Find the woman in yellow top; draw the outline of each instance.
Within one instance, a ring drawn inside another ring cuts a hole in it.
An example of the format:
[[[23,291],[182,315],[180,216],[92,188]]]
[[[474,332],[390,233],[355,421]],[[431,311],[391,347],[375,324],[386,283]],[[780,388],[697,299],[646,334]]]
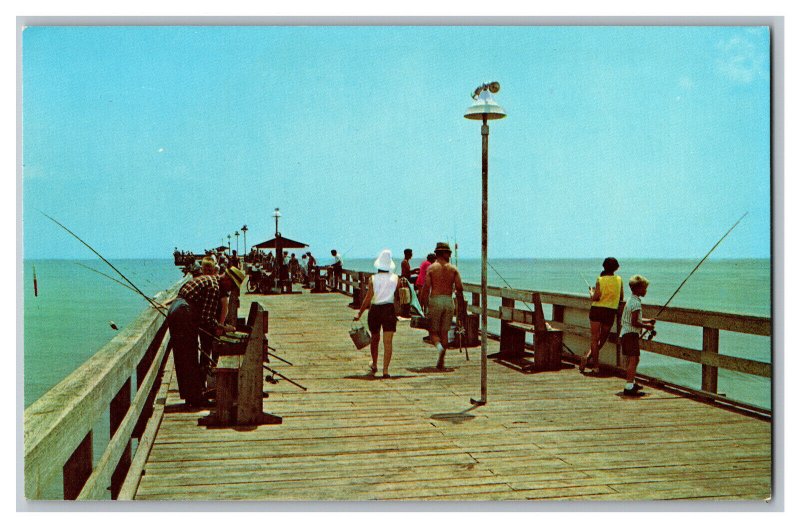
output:
[[[597,279],[595,287],[589,289],[590,298],[592,302],[589,315],[591,330],[591,339],[590,348],[586,355],[581,359],[580,372],[583,373],[588,364],[590,368],[599,368],[599,352],[605,343],[617,316],[618,309],[624,294],[621,277],[614,275],[619,266],[617,259],[610,257],[603,260],[603,271]]]

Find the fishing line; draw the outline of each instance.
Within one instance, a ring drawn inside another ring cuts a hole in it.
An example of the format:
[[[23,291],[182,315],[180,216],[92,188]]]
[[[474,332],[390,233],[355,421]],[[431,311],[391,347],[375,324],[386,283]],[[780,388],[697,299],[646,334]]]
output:
[[[714,245],[687,276],[659,310],[653,318],[657,318],[666,308],[673,299],[688,280],[706,260],[711,254],[742,220],[749,212],[745,212],[733,225]],[[643,332],[642,337],[643,337],[649,332],[647,339],[652,339],[656,334],[655,330],[652,330]]]
[[[95,254],[110,267],[132,287],[131,289],[143,297],[160,313],[166,317],[166,313],[161,306],[157,304],[149,297],[145,294],[111,263],[89,244],[59,221],[43,212],[38,211],[43,215],[55,223],[75,238]],[[218,339],[218,337],[202,328],[198,330],[215,339]],[[274,371],[272,372],[305,390],[305,388],[293,382],[284,376]],[[116,280],[109,276],[112,280]],[[280,358],[284,362],[288,362]]]
[[[487,259],[487,263],[498,276],[506,285],[509,289],[514,289],[505,279],[494,267]],[[529,311],[534,312],[535,310],[528,305],[525,301],[521,301],[528,309]]]
[[[166,317],[166,312],[149,297],[145,294],[111,263],[90,245],[63,224],[54,218],[41,211],[38,211],[43,215],[52,221],[66,231],[94,253],[104,262],[110,267],[131,286],[132,286],[134,290],[147,300],[159,313]]]
[[[93,268],[84,264],[77,262],[74,263],[91,271],[107,278],[135,293],[139,293],[135,289],[130,286],[107,274]]]

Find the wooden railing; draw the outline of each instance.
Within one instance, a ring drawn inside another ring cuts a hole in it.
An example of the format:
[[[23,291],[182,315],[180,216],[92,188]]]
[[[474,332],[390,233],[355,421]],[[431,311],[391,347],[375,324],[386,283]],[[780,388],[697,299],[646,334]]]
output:
[[[732,403],[768,414],[769,410],[732,400],[718,393],[718,372],[720,368],[767,378],[773,376],[771,363],[722,354],[719,348],[719,331],[728,331],[759,336],[772,336],[771,318],[682,308],[670,308],[659,315],[658,321],[702,328],[702,349],[695,349],[656,341],[640,340],[641,350],[702,365],[702,377],[699,391],[684,387],[688,391],[717,400]],[[555,327],[563,330],[565,348],[583,352],[588,349],[590,334],[588,319],[590,303],[585,296],[545,292],[538,292],[542,303],[552,307],[552,316],[549,321]],[[488,317],[508,321],[522,321],[530,318],[530,310],[521,309],[514,304],[518,302],[531,304],[534,291],[492,287],[487,289],[488,297],[500,298],[500,310],[487,309]],[[621,359],[617,353],[614,339],[610,339],[600,352],[601,365],[613,369],[622,367]],[[480,285],[465,283],[465,293],[472,293],[472,301],[469,309],[471,313],[480,313]],[[660,306],[643,304],[643,317],[654,317]],[[565,351],[566,359],[574,361],[577,356]],[[658,380],[651,379],[677,385],[673,380]]]
[[[131,441],[142,437],[151,414],[167,352],[167,329],[164,316],[150,306],[137,318],[81,366],[27,408],[24,413],[24,461],[25,493],[26,499],[41,499],[58,474],[62,474],[64,499],[102,499],[109,489],[113,499],[117,498],[131,463]],[[92,453],[93,428],[107,411],[109,415],[110,439],[95,468]],[[160,298],[173,294],[180,287],[178,283]],[[132,381],[135,373],[135,391]]]
[[[659,321],[702,328],[702,349],[695,349],[654,340],[641,340],[641,350],[701,365],[700,390],[692,389],[675,380],[664,380],[647,376],[649,380],[678,388],[695,395],[734,405],[770,416],[771,410],[731,399],[718,393],[718,369],[723,369],[768,378],[772,376],[772,363],[727,355],[721,352],[719,346],[720,330],[759,336],[772,336],[772,323],[769,317],[752,316],[683,308],[670,308],[659,315]],[[564,351],[563,358],[574,363],[580,357],[568,351],[575,350],[580,354],[588,350],[590,334],[588,315],[590,304],[586,296],[495,287],[490,286],[487,291],[489,297],[499,299],[499,303],[489,301],[489,305],[499,304],[501,309],[487,309],[488,317],[501,321],[517,321],[528,322],[532,320],[533,294],[539,293],[542,304],[551,307],[552,315],[549,320],[553,327],[563,330]],[[622,366],[622,359],[617,353],[614,339],[610,339],[600,352],[600,365],[620,375]],[[368,273],[343,269],[342,280],[337,291],[350,295],[364,285]],[[480,314],[480,284],[464,283],[465,294],[472,294],[471,303],[468,308],[471,313]],[[660,306],[643,304],[643,317],[654,317]],[[489,335],[494,339],[499,339],[499,335]]]

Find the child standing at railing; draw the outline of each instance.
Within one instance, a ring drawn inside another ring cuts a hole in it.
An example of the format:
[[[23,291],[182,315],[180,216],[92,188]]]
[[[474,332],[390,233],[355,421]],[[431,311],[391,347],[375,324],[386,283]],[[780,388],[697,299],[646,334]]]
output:
[[[640,329],[654,330],[655,319],[645,319],[641,318],[642,310],[641,297],[646,296],[649,281],[641,275],[633,275],[628,282],[633,296],[626,304],[622,315],[621,344],[622,352],[626,359],[626,383],[622,394],[628,396],[640,396],[642,387],[634,382],[640,356],[639,341],[639,333]]]

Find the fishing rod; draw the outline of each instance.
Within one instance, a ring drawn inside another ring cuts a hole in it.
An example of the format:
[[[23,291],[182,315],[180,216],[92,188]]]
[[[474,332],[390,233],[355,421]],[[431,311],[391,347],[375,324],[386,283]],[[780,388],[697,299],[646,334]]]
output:
[[[143,297],[162,315],[166,317],[166,313],[161,306],[157,304],[149,297],[145,294],[111,263],[89,244],[63,224],[51,216],[41,211],[38,211],[43,215],[52,221],[66,231],[89,249],[111,268],[121,277],[138,293]]]
[[[289,362],[288,360],[284,359],[277,355],[269,352],[267,352],[268,356],[271,356],[293,367],[293,363]],[[271,350],[276,351],[276,349],[268,345],[267,346],[268,350]]]
[[[59,221],[43,212],[38,211],[66,231],[89,249],[111,268],[131,286],[131,289],[143,297],[160,313],[166,317],[166,313],[161,306],[145,294],[111,263],[89,244]],[[200,327],[199,331],[204,333],[213,338],[217,339],[216,335]],[[278,373],[274,372],[288,381],[292,381]],[[269,354],[272,355],[277,358],[274,354]],[[288,362],[280,358],[284,362]]]
[[[733,225],[714,245],[687,276],[659,310],[654,317],[655,319],[662,313],[688,280],[706,260],[711,254],[742,220],[749,212],[745,212]],[[642,335],[643,339],[647,335],[646,339],[651,340],[656,336],[656,330],[646,330]]]
[[[498,276],[506,285],[508,288],[513,289],[513,288],[505,279],[494,267],[487,259],[487,263]],[[520,301],[527,307],[529,311],[536,311],[528,305],[525,301]]]
[[[84,264],[77,262],[74,264],[76,264],[102,276],[103,276],[136,293],[138,293],[135,289],[124,283],[109,275]],[[273,357],[293,367],[293,363],[273,353],[267,352],[268,355]],[[200,328],[199,330],[209,336],[215,339],[218,339],[216,335],[212,335],[211,333],[204,329]],[[267,346],[269,350],[277,351],[276,349],[268,345]]]
[[[283,379],[300,388],[305,391],[307,391],[307,388],[297,383],[285,376],[281,374],[277,371],[269,367],[265,364],[263,364],[263,368],[264,368],[269,371],[273,374],[278,376]]]
[[[498,276],[506,285],[508,288],[513,289],[513,288],[505,279],[487,259],[487,263]],[[562,348],[566,348],[571,354],[576,355],[567,345],[562,343]],[[535,310],[528,305],[525,301],[521,301],[528,309],[529,311],[534,312]],[[546,322],[546,326],[550,326]]]

